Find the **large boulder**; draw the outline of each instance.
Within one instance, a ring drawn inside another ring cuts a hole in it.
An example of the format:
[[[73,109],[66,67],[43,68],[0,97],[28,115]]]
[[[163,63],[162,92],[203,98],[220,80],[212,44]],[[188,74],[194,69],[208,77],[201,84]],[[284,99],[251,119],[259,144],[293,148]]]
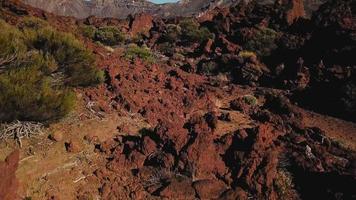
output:
[[[19,198],[17,194],[17,189],[19,184],[15,174],[18,166],[19,158],[19,151],[17,150],[13,152],[5,159],[5,161],[0,162],[0,199],[3,200],[14,200],[19,199]]]
[[[133,16],[128,17],[130,18],[130,29],[129,31],[132,36],[136,36],[138,34],[142,34],[147,37],[149,37],[150,31],[153,26],[153,18],[151,15],[147,14],[137,14]]]

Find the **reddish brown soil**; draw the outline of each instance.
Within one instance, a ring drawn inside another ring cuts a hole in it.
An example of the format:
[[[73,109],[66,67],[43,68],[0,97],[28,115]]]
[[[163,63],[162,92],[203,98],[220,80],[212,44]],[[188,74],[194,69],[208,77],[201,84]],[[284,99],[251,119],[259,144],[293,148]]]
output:
[[[155,64],[150,64],[137,60],[132,63],[122,58],[122,51],[118,48],[112,53],[97,45],[87,42],[88,48],[92,48],[97,55],[99,67],[105,70],[107,78],[104,84],[94,88],[78,90],[78,97],[81,101],[76,112],[71,116],[49,127],[46,135],[24,141],[24,146],[20,153],[21,161],[16,175],[20,181],[19,196],[37,199],[227,199],[331,199],[341,195],[343,199],[355,198],[354,186],[356,183],[355,124],[311,113],[291,103],[285,91],[253,86],[241,86],[216,78],[187,72],[159,61]],[[0,199],[16,199],[17,182],[15,176],[19,155],[15,153],[4,162],[0,163]],[[70,18],[57,18],[36,9],[26,9],[10,0],[5,9],[6,20],[16,23],[18,19],[17,15],[40,15],[46,17],[62,30],[77,22]],[[222,35],[214,41],[222,46],[211,51],[212,44],[208,45],[205,53],[220,51],[228,52],[231,58],[242,48]],[[257,71],[254,67],[260,64],[258,60],[252,58],[242,71],[252,76],[252,82],[256,82],[264,69]],[[90,24],[111,23],[120,23],[114,20],[90,18],[85,22]],[[49,133],[60,131],[63,137],[59,142],[47,137]],[[89,112],[85,107],[90,102],[95,102],[94,112]],[[136,27],[140,27],[152,21],[137,22]],[[14,144],[4,144],[6,150],[15,148]],[[256,103],[247,102],[246,98],[256,97]],[[299,10],[290,18],[295,18],[303,15]],[[230,30],[228,22],[223,28]],[[300,4],[293,7],[300,8]]]
[[[258,198],[279,199],[278,189],[275,185],[282,162],[292,162],[291,171],[297,173],[301,170],[307,172],[349,174],[353,169],[354,154],[348,154],[338,146],[328,139],[334,133],[327,127],[313,123],[308,123],[307,112],[294,106],[283,97],[283,92],[260,88],[256,90],[248,87],[242,88],[220,82],[212,86],[205,77],[190,74],[178,69],[163,65],[151,65],[138,62],[130,64],[114,56],[103,63],[110,77],[105,90],[91,90],[86,93],[93,101],[101,101],[104,91],[108,102],[103,102],[103,107],[111,101],[112,108],[140,114],[155,128],[150,130],[142,130],[138,136],[121,136],[103,143],[99,148],[109,159],[106,167],[98,170],[95,174],[102,182],[100,193],[104,199],[129,197],[136,199],[151,198],[158,196],[174,199],[186,199],[203,198],[207,196],[219,198],[242,198],[249,196]],[[239,102],[244,105],[230,107],[230,102],[248,94],[258,97],[258,105],[252,107]],[[229,120],[223,119],[223,114],[230,114]],[[216,188],[210,193],[204,193],[210,188]],[[322,129],[309,128],[316,126]],[[201,182],[205,183],[202,189]],[[320,188],[321,192],[326,188]],[[308,148],[312,149],[310,154]]]

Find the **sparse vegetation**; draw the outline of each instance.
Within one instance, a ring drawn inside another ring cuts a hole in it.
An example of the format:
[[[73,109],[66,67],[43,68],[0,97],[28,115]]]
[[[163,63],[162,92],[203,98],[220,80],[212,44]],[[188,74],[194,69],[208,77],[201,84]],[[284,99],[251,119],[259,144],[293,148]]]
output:
[[[23,30],[23,29],[28,28],[35,29],[33,30],[38,30],[49,26],[48,22],[45,21],[41,19],[34,17],[25,17],[19,25],[19,28]]]
[[[94,26],[90,25],[84,25],[80,27],[80,31],[82,35],[94,41],[99,42],[105,45],[112,46],[118,45],[124,42],[126,38],[126,37],[117,27],[113,26],[106,26],[98,28]]]
[[[163,36],[164,40],[168,42],[172,43],[176,42],[179,37],[180,39],[181,33],[182,35],[182,30],[180,26],[178,25],[172,24],[168,24],[166,27],[166,31]]]
[[[198,70],[199,73],[207,75],[211,75],[217,71],[218,65],[216,62],[212,61],[207,61],[200,63]]]
[[[251,51],[240,51],[238,55],[240,57],[245,59],[248,58],[256,58],[257,57],[255,53]]]
[[[125,36],[117,27],[111,26],[107,26],[105,27],[101,27],[96,30],[95,35],[95,40],[100,42],[106,45],[112,46],[117,45],[125,41]]]
[[[256,106],[258,103],[258,101],[256,97],[252,95],[244,95],[242,98],[245,103],[251,106]]]
[[[49,78],[44,76],[37,66],[32,66],[30,67],[24,67],[17,69],[12,69],[0,75],[0,90],[2,91],[0,94],[0,119],[3,121],[23,120],[38,121],[42,121],[64,117],[73,107],[75,102],[75,96],[69,90],[60,88],[52,87]]]
[[[95,40],[95,36],[97,29],[95,26],[89,25],[84,25],[80,27],[80,30],[83,35],[84,36],[90,39]]]
[[[272,29],[268,28],[262,28],[258,30],[257,30],[253,37],[248,40],[245,45],[244,48],[250,51],[256,52],[257,55],[262,57],[269,56],[273,50],[277,48],[276,40],[278,36],[278,33]]]
[[[292,200],[299,199],[297,194],[294,188],[294,185],[292,180],[292,176],[288,171],[281,169],[279,169],[277,173],[277,176],[274,182],[274,183],[276,190],[277,193],[279,197],[279,199],[290,200]]]
[[[75,104],[75,96],[69,86],[86,86],[100,83],[104,78],[103,72],[97,69],[95,65],[95,59],[92,53],[84,47],[82,43],[76,39],[73,35],[57,31],[44,22],[45,21],[30,17],[32,18],[25,18],[19,25],[19,29],[0,20],[0,29],[5,31],[0,31],[0,121],[26,120],[33,121],[44,121],[61,118],[71,111]]]
[[[100,83],[103,79],[103,73],[95,67],[95,59],[93,54],[83,46],[83,44],[70,34],[58,32],[51,28],[45,28],[38,30],[25,30],[25,33],[28,45],[33,48],[43,52],[45,56],[46,55],[52,55],[58,64],[61,71],[65,73],[67,77],[66,84],[73,86],[86,86]]]
[[[171,43],[167,42],[163,43],[158,46],[160,52],[165,55],[170,57],[173,56],[174,52],[175,53],[174,47]]]
[[[126,50],[124,57],[128,59],[133,61],[134,60],[138,58],[142,59],[143,61],[151,63],[155,62],[155,57],[151,51],[148,47],[142,47],[138,46],[135,44],[130,44]]]
[[[193,19],[185,19],[180,22],[179,25],[181,27],[182,39],[189,43],[195,43],[193,42],[201,43],[209,39],[209,38],[213,38],[213,34],[206,28],[204,27],[200,27],[200,24],[196,21]]]
[[[4,65],[12,65],[15,60],[20,59],[22,58],[27,50],[27,48],[22,39],[22,33],[17,29],[16,28],[9,25],[5,22],[1,20],[0,21],[0,31],[1,29],[0,36],[0,70],[6,66]]]

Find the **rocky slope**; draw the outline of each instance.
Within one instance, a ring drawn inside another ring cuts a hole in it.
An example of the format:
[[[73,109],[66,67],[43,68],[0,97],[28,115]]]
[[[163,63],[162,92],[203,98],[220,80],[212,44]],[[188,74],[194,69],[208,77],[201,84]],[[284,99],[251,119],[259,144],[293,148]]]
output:
[[[59,15],[69,16],[73,16],[79,18],[84,18],[92,15],[100,17],[105,17],[126,18],[128,15],[138,13],[144,12],[154,14],[158,14],[167,16],[178,15],[184,15],[199,12],[208,8],[214,5],[220,4],[213,1],[186,1],[175,4],[170,4],[160,5],[154,4],[146,0],[137,1],[123,0],[112,0],[108,1],[96,0],[89,1],[77,0],[71,0],[67,1],[59,0],[48,1],[42,0],[24,0],[24,2],[28,4],[45,10],[51,12],[55,13]]]
[[[355,51],[355,21],[352,1],[332,1],[323,5],[310,19],[305,20],[304,4],[297,0],[280,2],[279,6],[254,4],[241,4],[227,8],[218,8],[199,16],[200,25],[216,35],[201,43],[188,44],[180,37],[174,37],[168,52],[162,47],[168,28],[178,24],[179,19],[169,20],[139,15],[128,20],[91,18],[80,20],[68,17],[58,17],[11,0],[2,4],[0,17],[13,24],[20,23],[23,16],[34,15],[50,21],[57,29],[77,34],[96,55],[98,66],[106,72],[106,82],[97,87],[77,90],[77,95],[81,102],[79,111],[66,119],[51,126],[50,132],[62,131],[62,139],[49,139],[45,136],[26,141],[22,150],[20,163],[18,176],[27,188],[20,190],[21,194],[40,199],[269,199],[356,199],[354,187],[356,183],[356,124],[314,113],[304,109],[311,108],[326,114],[338,116],[351,121],[355,115],[355,64],[351,59]],[[105,47],[79,35],[77,25],[101,26],[112,25],[120,28],[127,32],[144,33],[144,37],[135,43],[147,45],[157,56],[156,63],[148,63],[141,59],[128,60],[122,55],[128,46]],[[15,183],[14,172],[17,161],[14,156],[13,162],[0,163],[0,167],[14,166],[8,175],[0,169],[0,177],[7,177]],[[249,41],[256,41],[255,35],[262,35],[263,49],[257,48],[256,42],[252,44],[254,52],[247,45]],[[349,88],[352,92],[338,93],[340,88]],[[334,100],[341,100],[338,106],[329,106]],[[277,42],[264,41],[265,35]],[[4,179],[0,179],[0,185],[7,185]]]
[[[124,18],[131,14],[135,14],[143,12],[167,17],[177,16],[198,15],[219,6],[226,6],[240,2],[240,0],[187,0],[176,3],[169,3],[161,5],[154,4],[146,0],[135,1],[129,0],[93,0],[89,1],[79,0],[23,0],[23,2],[35,7],[40,8],[58,15],[69,16],[73,16],[77,18],[85,18],[89,16]],[[314,1],[305,0],[306,10],[308,15],[326,0],[312,0]],[[261,4],[273,4],[275,1],[268,0],[256,1]]]

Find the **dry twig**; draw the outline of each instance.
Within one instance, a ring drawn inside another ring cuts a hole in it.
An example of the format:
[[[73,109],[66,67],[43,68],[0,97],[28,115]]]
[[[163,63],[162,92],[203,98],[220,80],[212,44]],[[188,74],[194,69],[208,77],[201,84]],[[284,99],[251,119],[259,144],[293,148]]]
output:
[[[26,137],[28,138],[32,136],[43,134],[43,124],[35,122],[22,122],[17,120],[11,123],[1,125],[0,130],[0,140],[4,140],[12,138],[13,139],[17,140],[18,144],[19,142],[20,147],[22,147],[22,144],[21,139]]]

